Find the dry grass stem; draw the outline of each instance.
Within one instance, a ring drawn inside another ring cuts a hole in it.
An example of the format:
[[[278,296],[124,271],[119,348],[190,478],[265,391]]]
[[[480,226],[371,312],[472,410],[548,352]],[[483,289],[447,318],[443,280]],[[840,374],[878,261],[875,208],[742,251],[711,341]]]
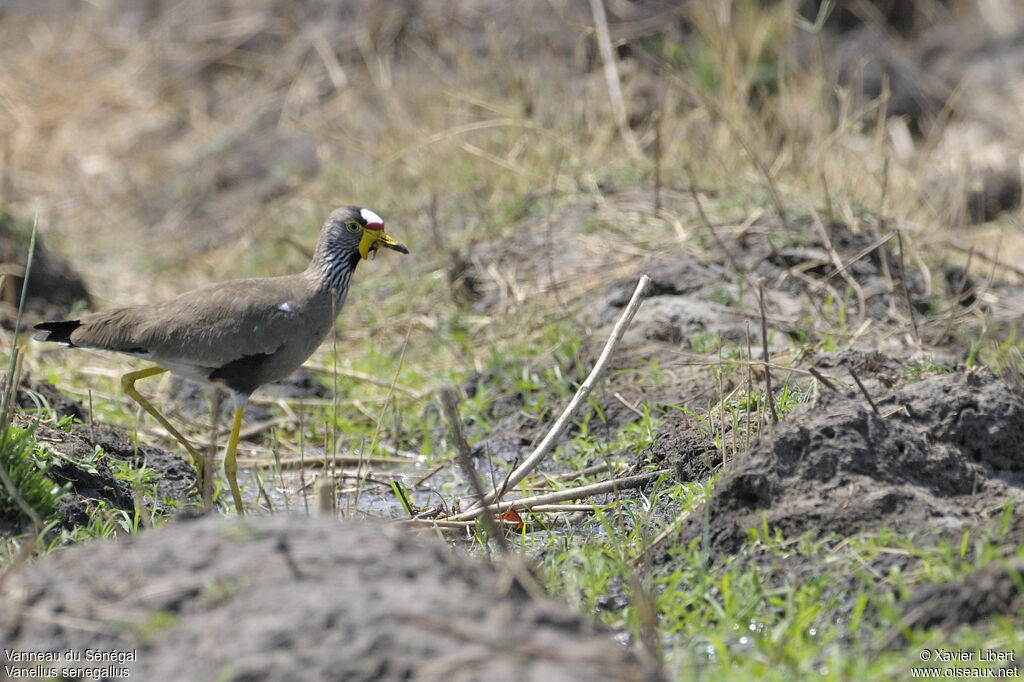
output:
[[[438,395],[456,450],[456,460],[459,464],[464,476],[478,499],[482,499],[486,493],[473,465],[471,451],[462,431],[462,425],[458,410],[457,396],[453,388],[445,386],[438,391]],[[508,553],[508,546],[504,536],[499,528],[494,515],[489,508],[485,507],[483,516],[484,526],[489,536],[498,546],[502,553]]]
[[[297,469],[304,467],[325,467],[337,464],[341,465],[392,466],[396,465],[407,466],[411,463],[407,460],[395,458],[362,456],[354,454],[333,455],[329,453],[321,455],[279,458],[279,466],[282,470]],[[261,465],[266,462],[266,457],[244,457],[239,456],[238,461],[253,466]],[[265,452],[269,455],[272,451],[266,448]]]
[[[654,158],[653,206],[653,213],[657,214],[660,212],[662,204],[662,159],[663,155],[662,142],[662,109],[658,109],[655,113],[653,122],[654,132],[653,152]]]
[[[573,480],[580,477],[589,476],[605,472],[611,468],[608,462],[601,462],[580,470],[568,472],[560,474],[553,474],[547,477],[551,480],[558,481]]]
[[[631,563],[635,566],[641,565],[646,559],[649,556],[666,542],[674,538],[683,524],[693,513],[695,509],[691,508],[683,511],[667,526],[645,547],[632,559]]]
[[[766,401],[770,411],[771,419],[773,424],[778,424],[779,420],[775,405],[771,377],[771,372],[769,364],[769,351],[767,329],[767,320],[765,312],[764,289],[763,284],[759,283],[758,289],[759,297],[763,359],[763,367],[765,374],[766,396]]]
[[[694,181],[694,175],[689,162],[684,162],[683,166],[688,178],[687,184],[689,192],[697,210],[698,216],[705,227],[711,235],[714,242],[726,257],[735,272],[745,278],[745,273],[741,268],[732,252],[725,243],[706,214]]]
[[[876,404],[875,404],[866,388],[858,376],[852,368],[848,368],[849,373],[854,380],[863,395],[877,416],[881,414]]]
[[[817,369],[812,367],[807,370],[814,378],[833,392],[839,393],[839,391],[835,385]]]
[[[834,270],[826,274],[826,280],[838,274],[843,274],[854,264],[881,247],[891,239],[895,234],[895,232],[888,232],[882,236],[877,237],[875,241],[850,257]],[[883,249],[879,254],[884,258],[883,254],[888,253]],[[890,293],[895,289],[889,289]]]
[[[336,373],[337,376],[371,384],[382,387],[396,390],[407,395],[415,400],[423,399],[430,391],[418,391],[386,379],[382,379],[367,373],[349,369],[328,367],[323,365],[308,362],[304,364],[305,368],[313,371],[331,375]]]
[[[753,437],[752,426],[752,415],[751,404],[754,395],[753,382],[753,369],[754,363],[752,355],[752,347],[750,329],[750,323],[748,319],[745,323],[745,334],[747,358],[746,367],[746,374],[747,396],[745,403],[746,445],[745,450],[749,451]]]
[[[840,255],[836,249],[829,233],[816,211],[813,214],[813,223],[821,237],[837,274],[843,277],[849,287],[853,289],[857,298],[859,319],[863,321],[866,317],[866,299],[863,288],[848,271],[848,266],[844,264]]]
[[[904,244],[901,230],[896,231],[899,249],[899,259],[901,271],[900,283],[911,324],[915,343],[920,349],[921,341],[919,331],[913,304],[906,281],[907,277]],[[926,282],[929,277],[926,275]]]
[[[622,95],[616,57],[611,41],[603,0],[589,0],[595,23],[595,30],[599,49],[604,66],[604,75],[615,122],[624,143],[629,154],[637,159],[642,159],[643,155],[629,126],[626,109]]]
[[[885,232],[886,221],[885,214],[885,204],[888,191],[890,163],[887,154],[883,163],[881,187],[877,217],[877,222],[873,223],[876,240],[887,241],[888,237],[884,240],[879,236]],[[882,273],[886,283],[888,293],[892,294],[895,290],[887,251],[884,249],[879,252]],[[889,303],[890,313],[895,312],[893,299],[890,297]],[[885,104],[887,108],[888,99],[886,99]]]

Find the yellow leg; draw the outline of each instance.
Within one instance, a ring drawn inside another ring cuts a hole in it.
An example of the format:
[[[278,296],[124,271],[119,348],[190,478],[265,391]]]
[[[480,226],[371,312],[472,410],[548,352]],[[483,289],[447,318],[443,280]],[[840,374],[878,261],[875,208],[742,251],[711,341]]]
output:
[[[168,370],[155,366],[149,368],[127,373],[121,377],[121,383],[123,390],[162,425],[190,454],[199,477],[199,489],[203,490],[203,482],[206,471],[206,460],[170,423],[154,406],[135,389],[135,381],[157,375]]]
[[[231,435],[229,441],[224,463],[224,470],[230,486],[236,510],[239,516],[244,515],[244,509],[241,495],[237,480],[237,471],[236,452],[242,420],[244,406],[235,408]]]

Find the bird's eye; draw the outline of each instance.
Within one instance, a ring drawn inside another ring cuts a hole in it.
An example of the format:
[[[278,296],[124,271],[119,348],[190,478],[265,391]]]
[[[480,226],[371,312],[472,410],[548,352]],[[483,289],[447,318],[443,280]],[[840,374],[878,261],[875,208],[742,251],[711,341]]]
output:
[[[352,220],[346,222],[345,225],[346,229],[351,233],[358,233],[361,229],[361,225],[356,221]]]

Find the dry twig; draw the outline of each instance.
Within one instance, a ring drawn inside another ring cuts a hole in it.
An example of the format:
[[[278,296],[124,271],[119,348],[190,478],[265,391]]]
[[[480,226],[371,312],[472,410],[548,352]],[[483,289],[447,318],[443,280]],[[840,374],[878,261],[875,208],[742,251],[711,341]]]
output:
[[[548,454],[568,427],[571,420],[581,405],[585,403],[594,385],[603,374],[606,366],[614,351],[640,306],[650,281],[650,276],[642,275],[630,300],[619,319],[613,327],[611,334],[591,372],[581,385],[569,403],[541,442],[520,466],[510,473],[503,490],[512,488],[528,476]],[[494,491],[483,497],[482,504],[489,504],[499,498],[501,493]],[[473,509],[479,509],[479,501]]]
[[[771,380],[771,373],[769,365],[769,354],[767,330],[767,321],[765,309],[764,294],[764,289],[763,284],[759,284],[758,288],[759,296],[763,357],[763,366],[765,373],[766,395],[768,406],[770,411],[773,424],[778,424],[779,420],[775,405]]]
[[[859,320],[864,320],[866,316],[866,297],[863,289],[857,280],[848,273],[848,265],[844,264],[839,253],[836,249],[827,229],[816,212],[813,212],[814,219],[813,223],[818,230],[826,250],[835,268],[835,272],[841,276],[855,293],[857,298],[859,315]]]
[[[808,371],[811,375],[830,390],[835,393],[839,393],[839,391],[835,385],[817,369],[811,366]]]
[[[455,391],[451,387],[445,386],[438,393],[444,415],[447,421],[456,450],[456,459],[475,494],[481,500],[484,496],[483,486],[473,465],[470,449],[462,431]],[[489,508],[485,507],[483,517],[486,531],[491,538],[498,546],[502,553],[507,553],[508,547],[505,538],[498,525],[494,515]]]
[[[665,469],[573,488],[499,503],[490,505],[486,508],[499,513],[509,509],[522,510],[532,509],[535,505],[546,505],[571,500],[575,500],[599,494],[617,492],[638,487],[670,472]],[[481,515],[485,508],[477,506],[460,514],[449,517],[446,521],[461,521],[473,519]]]
[[[897,229],[896,233],[899,247],[899,258],[901,273],[900,281],[902,290],[907,307],[913,331],[914,340],[919,349],[921,345],[921,341],[912,302],[906,282],[907,275],[906,268],[904,245],[901,231]]]
[[[858,376],[852,368],[848,368],[848,370],[853,379],[871,407],[875,414],[881,416],[881,414],[877,406],[872,399],[866,388]]]

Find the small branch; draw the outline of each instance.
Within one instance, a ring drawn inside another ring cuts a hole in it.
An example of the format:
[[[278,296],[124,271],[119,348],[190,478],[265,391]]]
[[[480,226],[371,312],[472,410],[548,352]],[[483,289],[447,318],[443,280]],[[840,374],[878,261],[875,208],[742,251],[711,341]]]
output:
[[[881,416],[881,413],[863,384],[852,368],[847,368],[850,374],[856,383],[861,392],[864,396],[871,407],[875,414]]]
[[[901,273],[900,281],[902,290],[907,307],[912,326],[915,342],[920,349],[921,342],[915,314],[906,281],[907,276],[905,263],[903,239],[901,230],[896,231],[899,248],[899,257]]]
[[[619,392],[613,394],[614,398],[620,402],[623,406],[634,414],[641,418],[644,418],[644,413],[635,406],[630,404]]]
[[[477,522],[473,519],[455,521],[448,519],[423,517],[395,519],[392,523],[399,525],[426,528],[432,528],[452,530],[464,530],[472,528]],[[593,513],[599,509],[602,505],[588,504],[543,504],[535,505],[529,508],[530,514],[564,514]],[[499,527],[507,529],[516,529],[529,522],[525,520],[517,521],[498,519]]]
[[[644,273],[640,279],[631,299],[613,328],[609,338],[591,372],[581,385],[565,409],[541,442],[522,464],[510,474],[502,491],[513,488],[530,474],[548,454],[568,427],[571,420],[580,407],[585,403],[593,387],[603,374],[610,358],[640,306],[650,281],[650,277]],[[482,503],[489,504],[500,498],[500,494],[493,492],[483,497]]]
[[[661,210],[662,170],[662,113],[660,108],[655,113],[653,118],[654,134],[654,144],[653,151],[654,157],[653,212],[656,216]]]
[[[778,424],[779,420],[775,406],[771,378],[771,373],[769,365],[769,355],[767,331],[767,322],[764,298],[764,288],[761,282],[758,286],[761,326],[763,355],[762,362],[765,373],[766,396],[773,424]]]
[[[528,510],[537,505],[546,505],[571,500],[575,500],[599,494],[615,492],[639,487],[670,472],[665,469],[584,486],[503,502],[485,507],[476,507],[465,512],[451,516],[445,521],[463,521],[473,519],[481,515],[485,508],[499,514],[509,509],[522,510]]]
[[[833,392],[839,393],[839,391],[835,385],[818,370],[812,366],[808,371],[813,377]]]
[[[594,19],[596,36],[604,67],[604,74],[609,95],[612,113],[621,136],[630,155],[638,159],[643,155],[629,126],[621,89],[615,54],[613,50],[603,0],[590,0],[590,5]]]
[[[482,499],[485,493],[482,484],[472,463],[471,451],[462,431],[456,395],[451,387],[445,386],[438,391],[438,396],[456,448],[456,459],[470,484],[478,499]],[[503,554],[508,552],[508,545],[491,509],[485,506],[483,517],[485,528],[488,534],[495,542]]]

